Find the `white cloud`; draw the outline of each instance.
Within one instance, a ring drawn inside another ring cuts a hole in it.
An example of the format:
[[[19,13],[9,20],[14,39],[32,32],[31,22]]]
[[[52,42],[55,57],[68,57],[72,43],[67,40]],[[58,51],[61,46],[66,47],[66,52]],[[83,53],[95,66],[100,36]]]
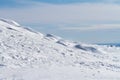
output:
[[[94,25],[83,27],[79,26],[81,27],[68,27],[66,26],[60,28],[63,30],[73,30],[86,31],[97,30],[110,29],[120,29],[120,24],[97,24],[99,25]]]
[[[64,4],[60,5],[40,3],[37,3],[33,2],[35,3],[30,6],[18,8],[8,8],[0,9],[0,16],[4,18],[8,18],[13,19],[19,22],[23,23],[23,22],[27,24],[39,24],[37,23],[44,24],[53,24],[57,25],[62,24],[82,24],[93,23],[93,24],[97,22],[119,22],[120,20],[120,5],[114,4],[95,3],[86,3],[78,4],[80,3],[72,4]]]
[[[118,1],[120,0],[101,0],[104,2],[113,2],[113,3]]]

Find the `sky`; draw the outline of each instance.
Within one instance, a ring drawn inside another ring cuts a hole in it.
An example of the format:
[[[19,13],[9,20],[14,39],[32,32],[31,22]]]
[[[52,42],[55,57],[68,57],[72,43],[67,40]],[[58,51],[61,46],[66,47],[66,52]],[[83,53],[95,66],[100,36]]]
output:
[[[20,24],[26,27],[29,27],[35,30],[45,34],[49,33],[52,34],[63,37],[64,39],[69,40],[82,42],[87,43],[120,43],[120,0],[0,0],[0,18],[10,19],[14,20]]]

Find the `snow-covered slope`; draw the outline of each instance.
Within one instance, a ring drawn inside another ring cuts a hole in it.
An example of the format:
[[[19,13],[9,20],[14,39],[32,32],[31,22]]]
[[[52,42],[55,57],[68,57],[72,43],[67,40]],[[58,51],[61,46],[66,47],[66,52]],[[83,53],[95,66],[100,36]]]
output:
[[[102,69],[119,72],[120,70],[120,56],[119,51],[120,53],[120,48],[118,47],[99,46],[97,45],[87,44],[69,41],[67,40],[65,40],[57,36],[51,35],[53,34],[48,34],[44,35],[39,32],[34,32],[33,30],[23,27],[14,21],[10,20],[2,19],[0,19],[0,68],[37,68],[35,67],[40,68],[44,66],[45,67],[56,65],[57,66],[72,66],[81,68],[93,70],[91,69]]]
[[[67,65],[84,67],[95,68],[101,68],[118,69],[120,68],[119,61],[116,56],[111,55],[111,53],[106,53],[108,52],[107,49],[108,47],[101,46],[95,45],[85,44],[74,42],[68,41],[61,38],[53,35],[51,34],[44,35],[38,32],[34,32],[31,30],[27,28],[22,27],[17,23],[14,21],[2,19],[0,19],[0,66],[3,67],[39,67],[43,65],[53,65],[51,64],[60,65]]]

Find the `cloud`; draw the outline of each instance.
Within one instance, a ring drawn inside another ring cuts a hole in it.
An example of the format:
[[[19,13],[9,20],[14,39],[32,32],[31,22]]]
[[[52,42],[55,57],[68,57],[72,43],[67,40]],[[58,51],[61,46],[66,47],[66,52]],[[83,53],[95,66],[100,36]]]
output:
[[[65,30],[74,30],[81,31],[85,31],[98,30],[103,30],[108,29],[106,30],[113,29],[120,29],[120,24],[96,24],[98,25],[93,25],[89,26],[91,25],[83,27],[82,26],[78,27],[66,27],[68,26],[64,27],[66,26],[60,28],[60,29]]]
[[[62,24],[68,24],[66,25],[75,24],[79,25],[82,24],[87,24],[106,23],[104,24],[111,23],[119,23],[120,19],[120,15],[119,17],[120,11],[120,5],[114,4],[95,3],[83,3],[65,4],[60,5],[56,4],[52,4],[42,3],[30,2],[31,6],[29,6],[18,8],[6,8],[0,9],[0,16],[4,18],[9,18],[17,21],[21,23],[30,24],[47,24],[56,25],[56,27]],[[27,1],[20,1],[24,3]]]
[[[8,7],[9,9],[9,7],[13,8],[18,7],[22,7],[34,5],[43,3],[46,4],[55,4],[60,5],[73,4],[79,3],[80,4],[87,3],[91,3],[89,4],[94,3],[113,3],[117,4],[115,3],[119,4],[120,2],[119,0],[6,0],[8,1],[4,0],[0,0],[0,8],[4,8]]]
[[[115,3],[120,2],[119,0],[18,0],[20,1],[16,0],[10,0],[8,1],[21,2],[25,2],[29,3],[32,2],[45,3],[58,4],[65,4],[78,3]]]
[[[119,0],[104,0],[102,1],[109,2],[119,2]]]

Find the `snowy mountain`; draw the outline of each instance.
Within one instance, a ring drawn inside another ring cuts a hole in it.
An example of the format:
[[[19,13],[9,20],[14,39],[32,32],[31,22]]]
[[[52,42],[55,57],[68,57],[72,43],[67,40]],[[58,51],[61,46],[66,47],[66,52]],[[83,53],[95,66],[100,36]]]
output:
[[[70,66],[74,67],[78,67],[80,69],[87,70],[85,69],[94,70],[101,69],[105,70],[118,72],[117,74],[120,74],[119,71],[120,71],[120,48],[118,47],[113,47],[98,45],[88,44],[76,42],[65,40],[60,37],[50,34],[43,35],[42,33],[38,32],[36,32],[28,28],[26,28],[20,25],[16,22],[11,20],[5,19],[0,19],[0,70],[6,69],[27,68],[40,68],[40,69],[44,67],[57,66],[66,67],[66,66],[70,67]],[[7,77],[5,80],[9,80]],[[45,80],[43,79],[37,79],[40,80]],[[4,80],[2,77],[1,80]],[[30,79],[33,80],[35,79]],[[54,80],[56,79],[51,79]]]

